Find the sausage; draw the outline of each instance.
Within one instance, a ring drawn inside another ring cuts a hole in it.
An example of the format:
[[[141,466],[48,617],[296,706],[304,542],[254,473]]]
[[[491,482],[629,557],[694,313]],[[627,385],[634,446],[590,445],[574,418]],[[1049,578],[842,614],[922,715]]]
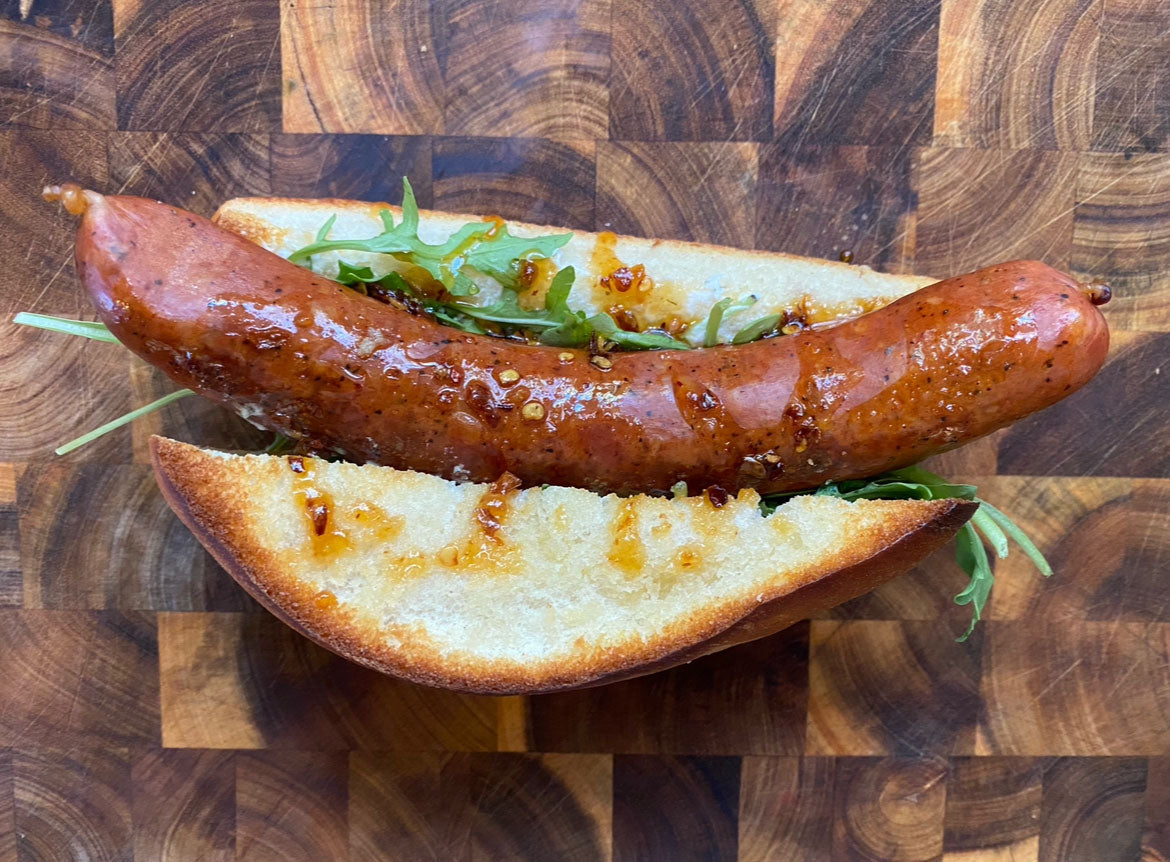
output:
[[[692,491],[754,487],[762,493],[810,488],[831,480],[863,477],[907,465],[996,430],[1067,396],[1087,382],[1105,362],[1109,329],[1095,305],[1108,299],[1103,286],[1085,286],[1037,261],[1016,261],[941,281],[871,313],[825,328],[743,345],[684,351],[625,352],[606,356],[469,334],[436,322],[420,310],[377,301],[290,263],[194,214],[144,199],[86,193],[76,252],[77,267],[102,320],[123,344],[174,379],[261,426],[301,440],[311,449],[460,480],[491,481],[508,471],[527,484],[552,483],[620,493],[665,491],[682,479]]]

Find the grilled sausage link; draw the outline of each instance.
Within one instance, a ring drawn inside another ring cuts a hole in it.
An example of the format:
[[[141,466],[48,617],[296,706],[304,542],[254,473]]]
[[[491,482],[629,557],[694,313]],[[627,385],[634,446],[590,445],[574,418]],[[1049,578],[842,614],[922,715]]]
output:
[[[103,321],[124,344],[177,382],[231,408],[253,423],[347,457],[459,479],[492,481],[507,470],[527,484],[552,483],[618,493],[664,491],[683,479],[691,489],[756,487],[762,493],[800,489],[904,466],[1007,425],[1068,395],[1091,379],[1106,358],[1109,331],[1095,304],[1107,299],[1099,285],[1087,287],[1039,262],[1024,261],[1002,264],[934,284],[872,313],[823,329],[741,345],[696,350],[615,353],[608,357],[463,333],[409,309],[380,302],[295,266],[196,215],[149,200],[65,189],[65,200],[84,210],[77,242],[77,267]]]

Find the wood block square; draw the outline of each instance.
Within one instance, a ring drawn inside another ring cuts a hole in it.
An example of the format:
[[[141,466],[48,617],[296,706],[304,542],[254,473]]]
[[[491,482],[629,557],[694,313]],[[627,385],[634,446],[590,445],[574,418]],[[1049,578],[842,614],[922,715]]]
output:
[[[265,0],[207,0],[196,5],[179,0],[114,0],[114,26],[117,62],[118,128],[127,130],[221,132],[266,132],[279,128],[281,67],[279,6]]]
[[[1170,481],[1150,479],[997,477],[981,484],[981,496],[1008,514],[1042,550],[1054,570],[1053,577],[1045,580],[1015,548],[1007,559],[994,561],[997,583],[992,592],[991,615],[993,619],[1046,619],[1074,627],[1080,620],[1170,623],[1170,598],[1166,594],[1163,574],[1170,563]]]
[[[108,185],[105,136],[81,132],[0,132],[0,162],[5,168],[0,174],[0,222],[6,226],[0,233],[0,257],[20,265],[4,266],[0,274],[0,314],[30,311],[67,316],[92,318],[92,307],[74,273],[73,241],[78,221],[58,205],[45,202],[41,196],[44,185],[70,180],[91,188],[104,189]]]
[[[0,15],[0,128],[81,129],[111,129],[116,127],[116,96],[111,5],[101,0],[43,0],[34,4],[7,0]]]
[[[9,393],[14,409],[0,412],[0,460],[52,459],[56,463],[78,463],[82,460],[127,463],[130,459],[130,431],[124,428],[112,432],[59,460],[53,449],[133,409],[127,370],[127,352],[122,347],[12,323],[12,315],[0,315],[0,388]],[[30,305],[29,310],[42,310],[36,305]],[[92,320],[92,309],[84,317]]]
[[[751,143],[635,142],[598,144],[597,156],[597,228],[624,234],[697,241],[751,249],[754,241],[758,146]]]
[[[453,754],[424,753],[380,754],[354,752],[350,759],[350,858],[355,861],[384,859],[388,846],[402,859],[521,859],[610,860],[611,758],[607,755]]]
[[[608,89],[610,69],[611,0],[553,0],[539,3],[517,0],[455,0],[447,4],[444,76],[445,88],[444,132],[449,135],[536,137],[568,141],[604,139],[608,136]]]
[[[1170,346],[1170,334],[1138,333],[1116,330],[1112,331],[1110,357],[1104,368],[1087,386],[1039,414],[1035,414],[1011,426],[1002,437],[999,450],[999,470],[1006,474],[1119,476],[1170,476],[1170,435],[1165,434],[1165,405],[1170,402],[1170,365],[1165,362]]]
[[[67,752],[55,750],[21,750],[13,753],[13,772],[15,783],[15,817],[20,857],[32,859],[78,859],[131,860],[133,856],[131,810],[130,754],[124,749],[86,748]]]
[[[60,609],[174,610],[241,609],[252,603],[234,583],[171,512],[157,488],[151,469],[145,466],[69,465],[56,462],[24,471],[20,482],[21,536],[25,607]]]
[[[159,731],[156,636],[153,614],[104,612],[18,610],[0,612],[0,665],[6,670],[0,677],[0,746],[50,745],[67,748],[95,745],[117,746],[157,743]]]
[[[938,38],[939,3],[908,3],[903,0],[846,0],[827,4],[821,0],[783,0],[779,6],[775,56],[775,109],[773,124],[776,136],[790,149],[824,143],[904,146],[928,144],[931,140]]]
[[[122,132],[109,135],[110,182],[120,193],[155,198],[209,218],[224,200],[238,196],[270,194],[269,141],[266,134],[175,134],[148,132]]]
[[[403,196],[402,177],[408,177],[420,207],[429,207],[432,198],[431,183],[431,140],[427,137],[372,135],[280,135],[271,136],[271,194],[298,197],[331,197],[400,204]]]
[[[737,858],[738,840],[737,822],[740,792],[740,759],[732,757],[692,757],[615,755],[613,771],[613,853],[615,861],[675,858],[683,847],[689,859],[733,860]]]
[[[0,859],[4,862],[14,862],[18,859],[17,840],[15,825],[15,811],[13,769],[13,752],[9,749],[0,749]]]
[[[226,862],[235,858],[235,756],[232,752],[153,749],[139,753],[132,763],[134,859],[219,860]]]
[[[1023,258],[1042,260],[1059,269],[1066,269],[1073,224],[1073,204],[1077,159],[1074,154],[1032,151],[965,150],[936,148],[917,151],[913,183],[918,199],[915,251],[915,271],[948,277],[1000,262]]]
[[[834,814],[834,760],[830,758],[806,757],[769,757],[749,756],[743,758],[740,786],[740,803],[738,819],[738,862],[766,862],[770,860],[829,859],[831,855]]]
[[[794,152],[779,144],[761,147],[755,248],[836,260],[844,250],[851,250],[855,261],[885,271],[908,271],[913,253],[913,215],[915,201],[911,188],[911,160],[909,152],[863,147],[802,147]]]
[[[284,751],[280,752],[239,752],[235,758],[235,820],[236,860],[306,860],[341,860],[347,857],[348,760],[345,752]]]
[[[1107,281],[1113,289],[1113,299],[1105,308],[1111,325],[1117,328],[1170,331],[1170,154],[1115,154],[1093,153],[1079,156],[1071,256],[1072,271],[1086,280],[1097,279]]]
[[[978,757],[953,759],[947,781],[944,840],[944,859],[948,862],[966,862],[1024,860],[1037,858],[1040,828],[1042,783],[1045,763],[1040,759],[1020,758]]]
[[[537,751],[706,754],[798,754],[803,750],[808,666],[807,625],[802,623],[768,638],[731,648],[668,671],[592,689],[529,698],[531,738]],[[629,716],[655,716],[654,720],[630,721]]]
[[[267,614],[197,613],[164,613],[159,616],[163,745],[181,748],[216,748],[440,750],[494,750],[496,745],[495,704],[491,699],[437,690],[402,682],[351,663],[319,647]]]
[[[23,580],[20,559],[20,547],[19,518],[16,495],[16,465],[0,463],[0,608],[9,607],[19,607],[23,602]]]
[[[1062,759],[1049,765],[1044,776],[1038,862],[1098,862],[1102,860],[1138,859],[1140,853],[1146,783],[1146,760],[1137,758],[1078,757]]]
[[[325,5],[307,0],[291,0],[280,4],[281,62],[283,73],[283,131],[293,133],[332,132],[391,134],[439,134],[444,131],[442,117],[444,95],[441,54],[445,37],[441,5],[423,0],[394,0],[373,5],[359,0],[343,0]]]
[[[953,626],[941,621],[816,621],[811,623],[808,724],[805,752],[810,755],[957,754],[972,752],[979,713],[979,691],[982,630],[978,629],[966,643],[954,642],[966,625]]]
[[[1103,0],[1026,0],[1004,3],[993,0],[942,0],[934,119],[935,145],[1019,149],[1088,149],[1093,138],[1093,94],[1096,82],[1099,29]]]
[[[435,141],[432,165],[434,208],[448,211],[500,216],[504,218],[591,231],[594,224],[595,155],[593,142],[566,143],[531,139],[444,138]]]
[[[613,0],[609,119],[610,137],[615,140],[650,140],[747,141],[767,139],[771,133],[774,70],[773,41],[776,18],[774,4],[756,0],[740,0],[720,5],[718,15],[703,0],[678,0],[668,3],[647,3],[640,0]]]
[[[1142,858],[1147,859],[1170,858],[1170,757],[1155,757],[1148,760],[1146,791],[1145,818],[1142,841]]]
[[[943,826],[947,788],[947,763],[942,758],[837,758],[835,766],[835,820],[833,830],[833,859],[889,860],[894,859],[915,862],[938,859],[943,849]]]
[[[1011,755],[1129,756],[1170,754],[1170,737],[1164,731],[1170,724],[1170,624],[1053,620],[1031,617],[1018,621],[987,623],[984,639],[983,703],[976,754]]]
[[[1166,25],[1166,8],[1162,0],[1109,0],[1104,5],[1096,71],[1096,90],[1093,105],[1093,148],[1105,150],[1146,151],[1170,149],[1170,29]]]

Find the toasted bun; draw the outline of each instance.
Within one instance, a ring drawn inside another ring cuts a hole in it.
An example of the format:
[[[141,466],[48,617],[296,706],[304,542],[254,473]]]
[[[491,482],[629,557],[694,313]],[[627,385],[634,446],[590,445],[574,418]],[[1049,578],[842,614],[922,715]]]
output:
[[[151,447],[158,481],[171,507],[222,565],[260,602],[295,629],[353,661],[415,682],[477,693],[530,693],[593,685],[656,670],[765,635],[876,587],[948,540],[973,513],[976,505],[958,500],[846,502],[826,496],[797,496],[768,517],[761,516],[756,493],[747,490],[718,509],[706,498],[606,497],[563,486],[506,491],[383,467],[261,455],[232,455],[155,437]]]
[[[883,274],[862,266],[781,254],[690,243],[575,231],[570,241],[552,256],[559,267],[574,266],[577,275],[568,304],[590,314],[608,311],[616,303],[637,314],[644,325],[658,325],[676,318],[691,325],[683,337],[698,346],[703,340],[705,327],[701,326],[718,300],[753,295],[757,301],[749,308],[725,318],[719,330],[719,341],[726,342],[749,322],[768,315],[787,312],[813,323],[822,323],[874,310],[938,279],[919,276]],[[388,208],[398,221],[402,209],[390,205],[341,200],[313,200],[270,198],[237,198],[224,203],[213,218],[218,224],[284,257],[313,242],[318,231],[330,217],[337,216],[329,236],[336,238],[367,238],[383,232],[379,212]],[[314,255],[311,266],[323,275],[336,276],[339,257],[354,265],[367,265],[379,274],[406,266],[388,256],[347,250]],[[438,244],[468,222],[483,222],[483,216],[422,211],[418,233],[426,241]],[[642,265],[651,280],[643,285],[650,289],[615,293],[599,284],[620,265]],[[507,221],[508,230],[518,237],[565,233],[566,229]],[[478,302],[493,302],[498,295],[498,284],[483,279]]]

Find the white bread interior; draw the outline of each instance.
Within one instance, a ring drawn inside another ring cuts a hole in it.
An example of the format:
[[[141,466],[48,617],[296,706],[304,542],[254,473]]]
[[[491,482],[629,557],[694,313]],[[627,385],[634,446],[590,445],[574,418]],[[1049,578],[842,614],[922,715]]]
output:
[[[655,669],[763,635],[870,589],[909,566],[951,537],[975,507],[959,500],[845,502],[828,496],[796,496],[768,517],[761,516],[755,491],[745,491],[718,509],[704,496],[681,499],[603,496],[563,486],[510,491],[494,537],[476,515],[491,488],[387,467],[210,451],[156,436],[152,442],[159,483],[175,511],[240,583],[285,621],[337,652],[371,667],[423,683],[477,692],[533,692],[586,685]],[[315,521],[310,502],[327,504],[327,522]]]
[[[781,312],[801,312],[812,324],[853,316],[878,308],[937,280],[929,277],[880,273],[864,266],[768,252],[744,250],[698,243],[618,236],[612,250],[626,266],[643,265],[655,286],[647,295],[614,294],[597,286],[613,256],[597,253],[600,234],[573,230],[571,240],[553,255],[558,267],[573,266],[577,274],[568,304],[590,314],[609,310],[616,299],[652,326],[676,317],[692,325],[682,337],[697,347],[703,341],[706,320],[714,304],[724,298],[757,297],[751,308],[725,318],[719,329],[719,342],[725,342],[754,319]],[[328,199],[238,198],[226,201],[213,217],[220,226],[242,235],[284,258],[310,243],[329,218],[336,215],[330,238],[368,238],[383,232],[379,211],[389,208],[398,222],[402,209],[387,204]],[[322,253],[311,258],[314,271],[335,278],[339,258],[356,265],[369,265],[378,275],[405,266],[387,255],[347,251]],[[430,243],[440,243],[468,222],[483,222],[483,216],[421,211],[419,237]],[[508,230],[516,236],[530,236],[565,233],[566,229],[508,221]],[[476,302],[494,302],[499,286],[486,278]]]

